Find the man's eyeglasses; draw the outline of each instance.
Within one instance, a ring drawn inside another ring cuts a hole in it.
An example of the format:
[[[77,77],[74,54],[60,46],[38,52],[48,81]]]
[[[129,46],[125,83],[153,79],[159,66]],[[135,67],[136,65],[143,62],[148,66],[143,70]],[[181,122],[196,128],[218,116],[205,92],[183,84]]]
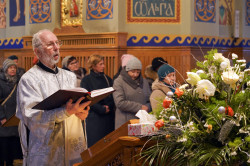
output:
[[[56,45],[58,47],[62,46],[62,41],[60,40],[58,40],[54,42],[50,42],[46,44],[43,45],[47,47],[47,49],[53,49]]]

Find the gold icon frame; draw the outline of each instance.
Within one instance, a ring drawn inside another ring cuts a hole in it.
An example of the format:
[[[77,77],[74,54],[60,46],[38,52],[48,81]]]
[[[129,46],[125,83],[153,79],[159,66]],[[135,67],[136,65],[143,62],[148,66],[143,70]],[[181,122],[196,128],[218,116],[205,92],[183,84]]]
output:
[[[82,26],[83,12],[83,0],[65,0],[61,0],[61,25],[62,27],[67,26]],[[70,12],[72,4],[73,1],[76,2],[78,9],[79,12],[77,16],[70,16]]]

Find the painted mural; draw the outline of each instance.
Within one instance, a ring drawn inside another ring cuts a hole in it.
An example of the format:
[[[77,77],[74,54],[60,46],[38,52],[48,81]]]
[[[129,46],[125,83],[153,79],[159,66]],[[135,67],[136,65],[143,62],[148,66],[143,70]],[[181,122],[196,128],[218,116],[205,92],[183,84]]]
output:
[[[206,22],[215,23],[216,21],[216,0],[195,0],[194,3],[194,7],[195,21],[200,22]]]
[[[14,38],[0,39],[0,49],[14,49],[23,48],[23,41],[22,37],[17,37],[19,38]]]
[[[51,22],[51,0],[30,0],[29,9],[29,23],[33,24],[36,23],[44,23]]]
[[[127,22],[130,23],[180,23],[180,0],[166,0],[162,1],[148,0],[147,1],[143,0],[127,0]]]
[[[236,40],[236,41],[229,37],[229,38],[216,37],[202,36],[179,35],[142,35],[144,34],[137,35],[139,34],[133,35],[132,34],[128,36],[127,45],[127,46],[131,47],[135,46],[146,47],[150,46],[159,47],[183,46],[191,46],[198,47],[196,46],[207,47],[250,47],[250,39],[248,38],[243,38],[239,40]]]
[[[99,1],[93,0],[88,0],[87,3],[87,8],[86,19],[89,20],[107,19],[112,19],[113,17],[113,0],[97,0]]]
[[[21,26],[25,25],[25,0],[10,0],[9,5],[9,13],[10,21],[9,19],[10,25],[11,26]]]
[[[222,25],[232,25],[234,20],[234,0],[219,0],[219,24]]]
[[[3,28],[1,29],[6,28],[6,0],[0,0],[0,28]]]
[[[250,0],[246,0],[246,25],[249,26],[250,26]]]

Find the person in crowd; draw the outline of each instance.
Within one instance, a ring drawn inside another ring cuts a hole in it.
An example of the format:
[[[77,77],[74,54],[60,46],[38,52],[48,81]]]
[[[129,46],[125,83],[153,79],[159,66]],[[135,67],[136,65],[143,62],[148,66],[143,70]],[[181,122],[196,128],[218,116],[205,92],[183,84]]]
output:
[[[38,63],[38,59],[37,56],[34,56],[32,61],[32,65],[36,65]]]
[[[147,80],[142,77],[141,73],[142,65],[141,61],[137,58],[133,57],[127,62],[126,67],[122,69],[120,74],[117,79],[115,79],[113,87],[116,90],[113,94],[114,99],[116,107],[115,122],[115,128],[118,128],[129,120],[132,119],[136,119],[136,118],[135,114],[140,110],[145,110],[150,113],[151,109],[149,98],[151,93]]]
[[[80,155],[86,148],[86,141],[82,126],[82,120],[86,119],[88,114],[90,101],[81,103],[84,97],[80,98],[73,104],[71,99],[64,105],[54,109],[48,110],[43,110],[33,109],[31,108],[60,89],[66,89],[75,88],[77,80],[75,74],[57,67],[56,65],[60,58],[60,53],[59,51],[61,44],[56,35],[49,30],[43,29],[33,35],[32,43],[34,52],[40,61],[35,65],[22,76],[19,82],[17,90],[17,108],[16,115],[20,120],[19,131],[23,153],[23,165],[40,165],[72,165],[82,161]]]
[[[89,115],[86,120],[86,127],[87,137],[88,147],[91,147],[93,145],[102,138],[114,130],[114,103],[112,95],[109,95],[109,96],[90,107],[90,110]],[[111,78],[108,76],[104,74],[104,70],[105,66],[104,62],[104,58],[103,56],[94,54],[90,56],[87,63],[90,70],[90,74],[85,76],[82,80],[81,83],[81,87],[82,87],[88,90],[89,92],[94,90],[101,89],[113,86],[113,82]]]
[[[160,66],[164,64],[167,64],[168,62],[164,60],[164,59],[160,57],[157,57],[153,59],[150,65],[146,66],[144,73],[145,77],[147,80],[152,91],[152,84],[158,77],[158,76],[157,72]]]
[[[25,69],[20,67],[18,67],[17,70],[17,75],[21,76],[20,77],[25,73]],[[17,66],[18,66],[18,57],[16,55],[12,55],[7,58],[14,61],[15,61]]]
[[[80,83],[82,79],[86,74],[86,69],[79,66],[79,63],[77,59],[76,58],[76,57],[69,55],[70,56],[66,56],[62,61],[62,68],[66,70],[68,70],[75,73],[77,77],[77,87],[80,87]]]
[[[148,81],[149,85],[149,86],[152,92],[152,84],[158,77],[157,72],[153,71],[152,69],[152,65],[147,65],[149,66],[146,66],[144,73],[145,79]]]
[[[118,70],[118,72],[114,75],[113,80],[115,80],[119,75],[123,67],[124,68],[125,67],[129,59],[130,59],[135,56],[131,55],[132,54],[123,54],[121,58],[121,65]]]
[[[161,57],[155,57],[152,61],[152,62],[151,66],[152,64],[152,70],[156,72],[158,71],[158,69],[162,66],[160,65],[167,64],[169,63],[166,61]]]
[[[161,103],[166,96],[169,91],[173,92],[174,93],[177,86],[176,81],[175,69],[171,66],[167,64],[163,64],[158,70],[158,78],[153,82],[152,87],[152,92],[150,96],[150,101],[152,108],[153,112],[156,110],[159,105],[159,101]]]
[[[0,103],[0,126],[3,124],[14,115],[15,115],[16,109],[16,87],[18,83],[19,79],[19,74],[18,76],[16,72],[17,70],[17,66],[15,62],[9,59],[6,59],[3,63],[3,71],[0,75],[0,99],[2,99]],[[22,153],[19,136],[18,133],[18,127],[16,126],[12,126],[10,127],[0,127],[0,165],[2,166],[6,165],[7,166],[12,166],[13,164],[14,159],[22,159]]]

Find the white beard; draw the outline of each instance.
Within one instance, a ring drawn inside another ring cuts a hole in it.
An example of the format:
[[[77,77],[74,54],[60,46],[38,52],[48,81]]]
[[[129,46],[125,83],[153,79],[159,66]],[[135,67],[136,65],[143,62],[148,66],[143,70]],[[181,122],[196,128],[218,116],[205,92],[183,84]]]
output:
[[[43,59],[43,61],[47,64],[51,65],[52,66],[56,65],[59,61],[60,59],[60,55],[59,51],[54,53],[52,56],[51,54],[51,56],[46,53],[42,50],[42,55],[43,55],[41,59]],[[59,54],[57,55],[59,56],[57,60],[53,60],[55,59],[53,58],[55,54]]]

